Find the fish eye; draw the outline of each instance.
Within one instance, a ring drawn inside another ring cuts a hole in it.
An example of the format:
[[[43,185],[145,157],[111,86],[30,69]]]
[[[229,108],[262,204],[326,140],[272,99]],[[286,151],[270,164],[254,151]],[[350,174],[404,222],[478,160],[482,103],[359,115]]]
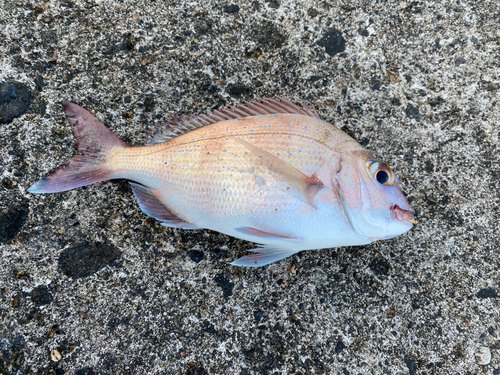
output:
[[[389,176],[387,172],[383,170],[379,170],[376,174],[376,178],[379,183],[384,184],[389,180]]]
[[[370,175],[379,183],[383,185],[393,185],[396,183],[396,179],[393,173],[390,168],[387,164],[370,159],[367,164],[367,168]]]

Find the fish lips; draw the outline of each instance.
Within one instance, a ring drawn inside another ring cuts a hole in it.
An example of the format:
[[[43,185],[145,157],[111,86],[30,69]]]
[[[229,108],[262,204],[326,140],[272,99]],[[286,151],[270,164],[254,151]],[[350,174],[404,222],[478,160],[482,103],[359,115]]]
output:
[[[414,221],[414,217],[413,213],[411,209],[407,209],[401,208],[398,204],[394,204],[390,206],[390,211],[392,216],[396,219],[405,223],[407,223],[411,226],[412,226]]]

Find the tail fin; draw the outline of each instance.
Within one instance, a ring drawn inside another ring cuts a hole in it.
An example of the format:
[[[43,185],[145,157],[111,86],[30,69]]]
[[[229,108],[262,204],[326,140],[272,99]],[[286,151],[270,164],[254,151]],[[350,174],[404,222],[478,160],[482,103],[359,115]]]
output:
[[[64,108],[77,144],[77,149],[85,155],[76,155],[60,166],[48,176],[42,179],[29,188],[27,192],[34,193],[50,193],[64,191],[98,182],[107,180],[111,178],[113,171],[106,162],[106,158],[111,148],[116,147],[131,147],[119,138],[102,123],[89,112],[82,108],[65,100],[62,104]]]

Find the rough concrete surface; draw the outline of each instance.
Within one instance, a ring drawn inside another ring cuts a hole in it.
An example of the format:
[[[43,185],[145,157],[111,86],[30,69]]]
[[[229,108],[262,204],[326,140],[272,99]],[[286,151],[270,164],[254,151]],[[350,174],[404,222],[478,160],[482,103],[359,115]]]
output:
[[[500,6],[498,1],[439,1],[255,0],[247,1],[107,0],[0,0],[0,179],[0,371],[9,374],[500,374],[499,250],[500,128]],[[344,130],[394,168],[420,223],[407,234],[367,246],[307,251],[261,269],[242,269],[227,263],[245,254],[252,244],[206,230],[186,231],[165,228],[141,212],[126,181],[109,182],[54,195],[31,195],[26,189],[76,152],[71,133],[59,102],[68,99],[89,109],[128,143],[143,144],[157,121],[181,113],[197,113],[276,94],[315,107],[322,117]]]

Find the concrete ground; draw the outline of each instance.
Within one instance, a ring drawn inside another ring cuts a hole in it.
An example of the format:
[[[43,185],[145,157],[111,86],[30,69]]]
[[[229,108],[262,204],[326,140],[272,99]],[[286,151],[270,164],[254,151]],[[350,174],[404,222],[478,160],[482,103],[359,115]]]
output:
[[[259,0],[230,2],[161,0],[80,1],[0,0],[0,371],[9,374],[500,374],[499,249],[500,149],[500,6],[498,1],[427,1]],[[165,228],[141,212],[126,181],[109,182],[54,195],[31,195],[25,189],[75,153],[74,142],[59,102],[70,99],[90,110],[128,143],[143,144],[157,121],[181,113],[200,113],[253,99],[277,95],[307,103],[330,123],[346,131],[395,170],[420,223],[405,235],[366,246],[307,251],[261,269],[244,269],[228,265],[253,245],[208,230],[186,231]]]

